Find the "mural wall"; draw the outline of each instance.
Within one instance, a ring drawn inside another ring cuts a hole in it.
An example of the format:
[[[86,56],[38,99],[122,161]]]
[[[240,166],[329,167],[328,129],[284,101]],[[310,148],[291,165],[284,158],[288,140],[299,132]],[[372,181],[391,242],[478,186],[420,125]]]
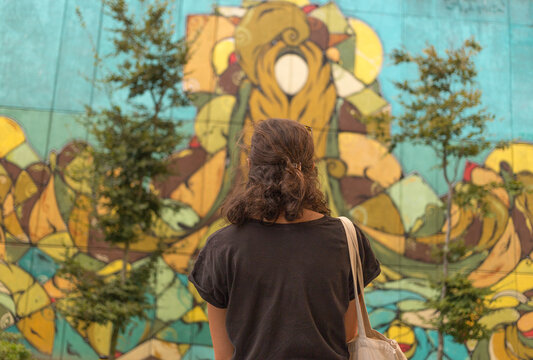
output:
[[[391,81],[413,75],[412,69],[396,69],[388,65],[387,52],[401,45],[417,52],[428,40],[442,48],[475,34],[486,49],[479,61],[480,81],[486,104],[500,119],[491,129],[497,139],[521,138],[507,150],[495,149],[462,165],[463,183],[503,182],[515,177],[533,191],[533,141],[531,107],[533,64],[532,1],[520,1],[520,6],[498,1],[389,1],[355,5],[348,1],[333,2],[299,0],[265,1],[177,2],[177,26],[192,43],[185,87],[196,95],[193,106],[175,114],[185,120],[191,138],[170,159],[181,172],[155,187],[166,201],[186,204],[180,212],[163,211],[161,224],[132,248],[132,266],[139,265],[155,245],[153,237],[161,237],[175,250],[159,259],[153,310],[148,321],[135,320],[119,338],[119,359],[213,359],[204,302],[186,280],[187,273],[208,235],[225,224],[216,211],[236,179],[233,169],[243,159],[235,140],[242,131],[248,136],[255,123],[270,117],[290,118],[312,127],[323,190],[327,195],[333,215],[347,215],[362,226],[382,264],[382,274],[365,293],[373,326],[397,341],[410,360],[435,357],[437,333],[426,324],[432,313],[424,303],[433,293],[427,282],[439,270],[429,254],[432,245],[444,242],[443,182],[432,168],[436,161],[429,150],[405,146],[392,155],[372,136],[376,125],[362,123],[361,118],[379,111],[399,111]],[[100,52],[110,47],[104,30],[109,26],[99,4],[88,5],[72,0],[45,4],[28,0],[3,6],[3,15],[13,12],[15,21],[6,19],[6,50],[0,60],[0,146],[0,329],[21,334],[38,359],[98,359],[108,354],[110,327],[93,324],[85,331],[74,328],[58,309],[68,283],[55,274],[68,249],[88,268],[110,277],[121,268],[121,251],[92,238],[86,206],[89,186],[77,178],[90,160],[78,144],[88,138],[75,120],[83,103],[104,104],[105,97],[86,84],[80,74],[96,76],[90,58],[91,47],[73,12],[80,5],[88,20],[88,31]],[[454,208],[453,236],[461,236],[473,250],[453,267],[453,271],[466,271],[476,287],[490,287],[490,314],[482,320],[494,331],[490,339],[460,345],[445,337],[445,353],[449,359],[533,359],[533,193],[512,196],[499,188],[487,196],[491,217],[481,218],[471,211]],[[29,37],[32,51],[48,50],[28,63],[23,61],[20,39]],[[62,35],[45,43],[54,45],[53,51],[43,47],[40,28]]]

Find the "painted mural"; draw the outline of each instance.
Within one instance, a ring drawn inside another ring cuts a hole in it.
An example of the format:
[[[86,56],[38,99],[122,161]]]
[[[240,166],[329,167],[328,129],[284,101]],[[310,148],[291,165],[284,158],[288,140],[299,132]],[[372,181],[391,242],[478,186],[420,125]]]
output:
[[[443,199],[419,173],[403,171],[400,161],[372,136],[377,125],[362,122],[362,117],[382,111],[392,111],[378,80],[385,57],[381,40],[373,28],[361,20],[344,14],[334,2],[318,5],[302,0],[258,3],[244,0],[240,7],[215,7],[211,14],[188,14],[185,33],[192,46],[184,87],[194,95],[194,133],[185,147],[172,156],[171,162],[180,172],[153,186],[162,198],[186,204],[180,212],[164,211],[158,226],[132,249],[132,267],[140,263],[155,246],[154,237],[163,237],[173,250],[159,260],[153,310],[148,321],[135,320],[119,338],[120,360],[159,359],[213,359],[205,303],[185,278],[208,235],[225,224],[216,211],[234,183],[242,177],[234,170],[245,157],[236,140],[242,134],[247,142],[254,124],[270,117],[290,118],[312,127],[321,184],[334,215],[348,215],[366,232],[382,265],[382,275],[365,291],[372,325],[397,341],[410,360],[430,359],[436,354],[437,333],[426,324],[432,312],[424,303],[433,293],[426,280],[439,270],[429,254],[432,245],[444,242],[445,219],[441,209]],[[34,149],[17,118],[0,116],[0,329],[21,334],[38,359],[98,359],[107,355],[110,327],[93,324],[85,331],[73,327],[57,309],[69,284],[55,273],[68,250],[87,267],[109,277],[121,269],[121,251],[93,238],[86,208],[88,185],[79,178],[89,160],[84,143],[76,140],[41,157]],[[460,345],[445,337],[445,354],[450,359],[533,359],[533,193],[513,195],[497,188],[487,197],[491,216],[482,218],[472,211],[453,208],[453,236],[461,236],[472,249],[452,270],[466,271],[476,286],[490,288],[490,314],[482,319],[493,332],[489,339]],[[533,144],[522,141],[505,150],[492,150],[483,161],[469,161],[464,168],[462,182],[480,184],[517,179],[533,191]]]

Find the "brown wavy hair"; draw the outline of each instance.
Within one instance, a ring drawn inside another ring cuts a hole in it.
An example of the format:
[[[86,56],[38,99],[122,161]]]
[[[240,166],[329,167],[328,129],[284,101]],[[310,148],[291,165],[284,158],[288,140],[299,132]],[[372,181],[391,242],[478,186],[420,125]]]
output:
[[[222,207],[222,213],[232,224],[242,224],[250,219],[256,219],[268,222],[274,222],[282,215],[290,222],[302,216],[304,209],[312,210],[326,215],[330,214],[324,195],[319,188],[318,173],[314,163],[314,147],[312,135],[306,127],[295,121],[283,119],[269,119],[259,122],[255,127],[249,151],[249,169],[247,182],[238,186],[226,200]]]

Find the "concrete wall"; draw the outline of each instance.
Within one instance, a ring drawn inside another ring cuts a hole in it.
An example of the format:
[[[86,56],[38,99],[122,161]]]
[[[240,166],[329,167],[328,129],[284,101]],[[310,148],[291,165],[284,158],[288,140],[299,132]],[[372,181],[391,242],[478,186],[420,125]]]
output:
[[[443,217],[440,207],[446,189],[441,174],[433,168],[437,160],[429,149],[404,144],[388,156],[383,145],[370,136],[374,128],[361,122],[361,116],[384,110],[401,112],[393,82],[416,76],[413,68],[392,66],[388,54],[400,46],[417,53],[429,43],[441,51],[474,35],[484,48],[476,60],[484,105],[497,116],[486,135],[494,139],[517,139],[517,143],[507,150],[493,149],[460,165],[462,182],[500,181],[503,167],[529,187],[533,186],[533,61],[533,0],[422,0],[323,1],[293,0],[274,4],[269,16],[259,17],[255,1],[219,0],[180,1],[175,1],[174,18],[180,34],[194,40],[185,86],[197,95],[194,105],[175,111],[174,118],[184,120],[183,130],[191,137],[173,157],[183,174],[168,179],[159,189],[162,197],[188,205],[182,213],[164,212],[164,229],[152,235],[162,236],[177,251],[161,258],[151,321],[135,321],[119,340],[120,359],[184,359],[213,358],[204,304],[186,281],[187,272],[208,234],[224,224],[215,213],[231,185],[226,159],[239,151],[232,140],[241,130],[248,131],[252,123],[268,117],[287,117],[312,126],[324,188],[334,213],[350,215],[367,232],[384,272],[365,293],[373,326],[398,341],[410,359],[431,359],[436,348],[436,333],[423,321],[432,315],[423,304],[432,292],[425,280],[438,271],[429,254],[430,244],[443,242]],[[88,236],[88,216],[81,205],[87,200],[85,186],[73,176],[85,166],[85,156],[71,153],[77,141],[88,141],[87,133],[76,121],[85,104],[106,106],[109,99],[89,82],[102,73],[93,66],[93,49],[104,55],[111,49],[109,28],[112,24],[98,1],[64,0],[51,1],[19,0],[0,4],[0,249],[0,328],[19,333],[40,359],[95,359],[107,354],[110,327],[92,325],[85,333],[74,329],[56,307],[64,299],[65,282],[55,274],[68,246],[86,266],[112,275],[119,267],[120,252]],[[483,320],[494,330],[490,340],[459,345],[446,337],[446,355],[451,359],[533,359],[533,195],[510,196],[503,191],[495,191],[488,200],[493,216],[483,219],[464,211],[454,216],[454,232],[475,249],[452,269],[466,271],[475,285],[492,289],[491,313]],[[139,263],[154,246],[149,238],[135,245],[132,264]],[[84,30],[74,12],[79,7],[88,26]],[[296,55],[279,56],[289,46]],[[243,26],[241,19],[245,16],[254,19]]]

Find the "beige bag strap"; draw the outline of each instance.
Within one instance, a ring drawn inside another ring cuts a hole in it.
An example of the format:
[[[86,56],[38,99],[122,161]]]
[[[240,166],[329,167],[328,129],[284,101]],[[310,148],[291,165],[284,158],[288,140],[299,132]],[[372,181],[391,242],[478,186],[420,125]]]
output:
[[[364,287],[362,267],[359,253],[359,249],[356,231],[352,222],[347,217],[340,217],[340,219],[343,224],[345,230],[349,252],[351,268],[354,281],[354,289],[357,315],[357,319],[359,336],[364,338],[373,331],[369,319],[364,299]],[[358,286],[361,291],[361,301],[359,301]]]

